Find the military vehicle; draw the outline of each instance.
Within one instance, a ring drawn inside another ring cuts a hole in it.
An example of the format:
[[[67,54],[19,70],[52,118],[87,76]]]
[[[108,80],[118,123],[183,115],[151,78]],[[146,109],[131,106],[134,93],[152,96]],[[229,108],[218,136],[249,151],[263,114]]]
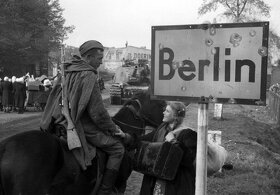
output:
[[[112,86],[111,84],[110,90],[111,104],[120,105],[130,98],[136,93],[140,91],[147,91],[149,87],[150,83],[150,71],[147,60],[138,60],[138,63],[133,62],[135,61],[130,60],[126,60],[123,66],[117,68],[114,76]]]

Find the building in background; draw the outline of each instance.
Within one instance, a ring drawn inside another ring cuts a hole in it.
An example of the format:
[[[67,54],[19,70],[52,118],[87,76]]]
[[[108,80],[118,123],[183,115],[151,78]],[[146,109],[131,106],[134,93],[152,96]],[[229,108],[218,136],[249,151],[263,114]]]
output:
[[[120,48],[110,47],[112,48],[105,48],[104,53],[103,64],[100,68],[100,70],[105,70],[110,72],[114,72],[118,67],[120,67],[125,64],[125,61],[132,61],[136,64],[140,62],[139,61],[143,60],[147,60],[150,65],[151,59],[151,50],[147,49],[145,48],[147,47],[140,47],[130,46],[126,45],[126,47]]]
[[[122,48],[109,47],[105,47],[104,49],[104,53],[103,64],[100,66],[99,71],[104,71],[113,72],[119,67],[120,67],[125,64],[126,61],[130,61],[135,63],[136,64],[137,64],[141,61],[148,61],[149,65],[150,64],[151,60],[151,50],[147,49],[145,48],[147,47],[138,47],[125,45],[127,46]],[[70,60],[73,55],[79,55],[79,51],[77,47],[69,46],[65,46],[63,50],[64,51],[59,50],[50,52],[49,56],[48,71],[48,75],[51,76],[55,76],[57,73],[57,68],[61,61],[66,61]]]

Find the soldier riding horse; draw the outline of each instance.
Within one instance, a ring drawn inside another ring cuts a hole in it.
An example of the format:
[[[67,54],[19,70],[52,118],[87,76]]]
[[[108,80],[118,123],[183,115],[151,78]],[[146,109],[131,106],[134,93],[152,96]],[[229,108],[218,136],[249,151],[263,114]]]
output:
[[[98,186],[105,165],[106,155],[99,151],[93,161],[91,166],[85,171],[83,171],[71,152],[68,148],[65,140],[61,139],[54,135],[37,130],[33,130],[15,135],[8,138],[0,143],[0,194],[12,195],[25,194],[57,194],[61,195],[66,194],[80,195],[85,194],[95,194],[97,187],[93,189],[93,186]],[[127,102],[113,118],[113,121],[120,126],[123,131],[132,134],[139,135],[143,134],[146,125],[155,127],[161,123],[162,117],[162,112],[165,105],[165,101],[151,100],[149,95],[143,93]],[[131,156],[125,154],[119,173],[115,188],[120,192],[125,192],[126,181],[131,173],[132,167]],[[61,136],[60,132],[54,131],[57,135]]]

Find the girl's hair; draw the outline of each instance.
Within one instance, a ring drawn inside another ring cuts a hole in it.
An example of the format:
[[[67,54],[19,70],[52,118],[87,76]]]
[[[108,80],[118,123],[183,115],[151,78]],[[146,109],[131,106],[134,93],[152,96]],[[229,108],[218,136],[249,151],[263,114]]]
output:
[[[170,102],[168,102],[168,104],[172,109],[174,111],[177,123],[176,126],[180,125],[183,121],[185,116],[186,111],[186,107],[185,106],[182,102],[172,101]]]

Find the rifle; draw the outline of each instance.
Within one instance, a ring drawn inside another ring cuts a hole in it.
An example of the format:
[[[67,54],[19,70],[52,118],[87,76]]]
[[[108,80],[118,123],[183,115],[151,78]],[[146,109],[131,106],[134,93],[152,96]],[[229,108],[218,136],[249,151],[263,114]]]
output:
[[[62,78],[61,82],[62,92],[62,113],[64,116],[67,122],[67,139],[68,147],[70,150],[81,147],[81,143],[78,135],[73,122],[70,115],[69,108],[69,104],[67,90],[67,86],[65,80],[65,68],[63,62],[61,65],[61,74]]]

